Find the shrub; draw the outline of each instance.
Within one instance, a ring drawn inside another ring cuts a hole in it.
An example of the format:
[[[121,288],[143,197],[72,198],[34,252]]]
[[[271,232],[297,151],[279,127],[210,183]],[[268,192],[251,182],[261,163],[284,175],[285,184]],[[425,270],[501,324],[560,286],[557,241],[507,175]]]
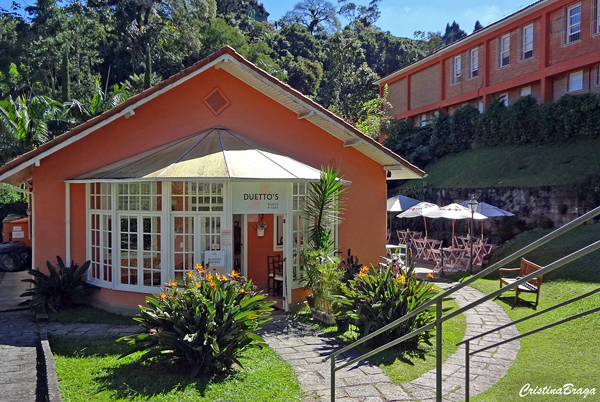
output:
[[[357,276],[341,289],[342,295],[334,298],[339,302],[341,313],[350,317],[358,328],[361,336],[365,336],[400,318],[432,298],[436,293],[430,283],[416,278],[414,274],[414,265],[406,270],[400,269],[396,273],[389,264],[387,267],[363,267]],[[375,346],[385,344],[435,320],[433,309],[428,309],[394,328],[370,340]],[[412,346],[416,346],[420,340],[429,344],[432,333],[431,329],[408,341]]]
[[[243,350],[248,347],[264,348],[265,344],[262,338],[253,333],[262,323],[266,322],[275,302],[264,302],[266,295],[255,291],[251,282],[235,273],[229,276],[214,275],[205,272],[202,266],[197,265],[194,272],[188,272],[182,286],[172,281],[160,293],[146,298],[148,307],[140,306],[140,313],[133,319],[148,331],[142,334],[123,337],[118,340],[127,342],[134,347],[124,356],[140,350],[144,350],[143,360],[158,356],[171,362],[178,362],[194,377],[201,375],[207,377],[219,374],[227,374],[231,369],[234,362],[241,366],[238,359]]]
[[[315,307],[319,310],[327,314],[331,314],[333,312],[331,300],[330,296],[340,294],[341,285],[344,274],[344,270],[340,268],[341,258],[329,256],[326,250],[305,250],[301,255],[301,263],[304,269],[303,274],[304,288],[311,288],[315,303]]]
[[[30,279],[24,279],[23,282],[28,282],[33,284],[32,288],[22,294],[21,297],[27,297],[31,296],[31,300],[23,303],[30,303],[31,308],[35,309],[39,307],[48,308],[53,312],[57,312],[72,305],[82,303],[89,294],[93,287],[84,283],[84,278],[91,261],[87,261],[81,266],[72,262],[70,267],[65,266],[62,259],[57,256],[57,269],[47,260],[47,265],[49,272],[48,276],[37,269],[28,269],[28,273],[34,277]]]

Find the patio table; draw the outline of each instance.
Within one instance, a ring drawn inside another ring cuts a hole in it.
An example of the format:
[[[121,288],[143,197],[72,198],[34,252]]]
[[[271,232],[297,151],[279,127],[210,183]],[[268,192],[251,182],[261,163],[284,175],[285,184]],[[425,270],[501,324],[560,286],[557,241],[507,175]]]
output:
[[[427,245],[427,239],[413,239],[412,242],[414,246],[416,251],[416,254],[415,258],[418,259],[424,260],[426,259]]]
[[[411,239],[410,236],[410,232],[405,230],[396,230],[398,238],[400,244],[404,244],[408,246],[410,246]]]
[[[493,249],[495,248],[495,244],[479,243],[473,243],[473,265],[483,265],[483,260],[486,255],[490,254]]]

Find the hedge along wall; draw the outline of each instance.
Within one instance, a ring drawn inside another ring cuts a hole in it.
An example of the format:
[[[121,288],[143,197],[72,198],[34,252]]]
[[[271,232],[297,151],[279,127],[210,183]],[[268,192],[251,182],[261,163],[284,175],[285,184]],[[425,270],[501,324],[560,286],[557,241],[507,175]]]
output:
[[[530,95],[521,97],[507,108],[501,100],[492,99],[487,109],[480,114],[477,109],[470,105],[463,106],[450,115],[440,109],[429,125],[422,127],[413,127],[411,123],[405,120],[393,120],[385,130],[386,138],[384,145],[393,150],[400,153],[411,162],[419,166],[424,167],[438,158],[474,147],[495,145],[560,143],[570,141],[579,135],[586,134],[598,139],[600,135],[600,95],[589,93],[579,95],[565,95],[556,102],[540,104]]]

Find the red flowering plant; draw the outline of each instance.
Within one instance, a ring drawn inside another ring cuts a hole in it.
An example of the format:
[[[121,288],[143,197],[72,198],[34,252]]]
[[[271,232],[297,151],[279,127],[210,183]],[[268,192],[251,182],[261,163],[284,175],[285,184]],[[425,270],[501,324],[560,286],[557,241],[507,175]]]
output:
[[[241,366],[238,359],[243,350],[250,347],[262,348],[266,345],[263,339],[254,333],[262,323],[267,322],[274,303],[265,301],[266,295],[257,291],[250,281],[235,271],[229,275],[222,275],[197,264],[195,270],[186,272],[181,283],[171,280],[161,289],[160,294],[146,297],[147,307],[140,306],[140,312],[134,319],[147,331],[143,333],[119,338],[133,347],[124,356],[144,349],[143,360],[154,358],[169,361],[180,364],[193,376],[211,377],[218,374],[227,374],[231,369],[234,362]]]
[[[359,336],[365,336],[400,318],[429,300],[436,294],[434,288],[429,281],[418,279],[414,272],[414,265],[406,269],[389,265],[382,267],[371,267],[363,266],[355,277],[341,288],[341,296],[333,296],[341,313],[350,318],[359,331]],[[381,334],[368,342],[379,345],[387,343],[433,321],[435,316],[433,310],[428,309],[391,330]],[[420,340],[429,344],[432,335],[432,331],[425,331],[419,337],[411,339],[415,344]]]

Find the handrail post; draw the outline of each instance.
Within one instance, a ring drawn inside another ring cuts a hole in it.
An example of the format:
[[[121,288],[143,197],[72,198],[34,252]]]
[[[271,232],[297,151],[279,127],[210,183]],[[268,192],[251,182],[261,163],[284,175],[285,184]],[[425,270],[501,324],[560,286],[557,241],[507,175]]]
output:
[[[442,319],[442,299],[439,299],[436,304],[436,402],[442,402]]]
[[[470,365],[469,346],[469,342],[468,340],[465,344],[465,402],[469,402],[469,390],[470,372],[470,368],[469,363]]]
[[[335,387],[336,389],[335,382],[335,358],[333,357],[330,359],[331,361],[331,402],[335,402]]]

